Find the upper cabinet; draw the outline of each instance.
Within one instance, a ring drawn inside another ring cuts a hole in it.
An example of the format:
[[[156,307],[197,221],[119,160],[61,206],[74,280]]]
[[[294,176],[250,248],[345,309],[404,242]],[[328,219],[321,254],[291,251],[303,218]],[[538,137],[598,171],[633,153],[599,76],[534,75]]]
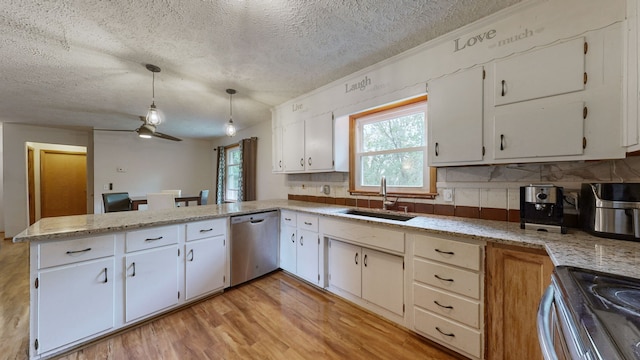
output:
[[[584,90],[587,76],[585,72],[585,54],[588,46],[583,37],[545,48],[529,52],[503,60],[494,63],[495,74],[494,81],[494,102],[496,106]]]
[[[484,71],[483,67],[478,67],[428,82],[428,126],[429,142],[428,158],[429,166],[455,165],[457,163],[467,163],[483,161],[483,87]]]

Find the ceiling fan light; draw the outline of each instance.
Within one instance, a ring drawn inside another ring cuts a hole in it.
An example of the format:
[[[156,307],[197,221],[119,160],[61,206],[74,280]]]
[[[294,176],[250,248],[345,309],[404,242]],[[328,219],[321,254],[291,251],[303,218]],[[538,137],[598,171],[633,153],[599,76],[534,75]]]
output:
[[[147,139],[152,137],[153,135],[153,131],[150,129],[145,125],[145,126],[140,127],[137,131],[140,138],[144,138]]]
[[[146,117],[146,121],[147,123],[155,126],[155,125],[159,125],[161,123],[161,119],[158,111],[153,101],[149,109]]]
[[[226,125],[225,131],[227,136],[232,137],[236,134],[236,128],[233,123],[232,119],[230,119],[228,123]]]

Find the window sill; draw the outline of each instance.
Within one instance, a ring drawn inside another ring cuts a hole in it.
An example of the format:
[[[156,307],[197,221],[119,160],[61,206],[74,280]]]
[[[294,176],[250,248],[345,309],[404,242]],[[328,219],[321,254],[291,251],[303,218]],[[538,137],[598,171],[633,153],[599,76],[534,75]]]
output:
[[[435,193],[405,193],[387,192],[387,197],[407,198],[422,199],[434,199],[439,194]],[[349,190],[350,195],[374,196],[383,197],[379,192],[355,191]]]

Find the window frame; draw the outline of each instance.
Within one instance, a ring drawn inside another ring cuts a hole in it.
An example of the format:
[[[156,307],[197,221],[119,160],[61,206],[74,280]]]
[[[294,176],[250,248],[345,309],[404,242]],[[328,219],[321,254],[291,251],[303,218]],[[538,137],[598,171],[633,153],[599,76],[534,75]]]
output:
[[[239,183],[237,189],[232,189],[234,188],[229,189],[228,184],[228,177],[230,173],[229,170],[230,166],[232,166],[240,168],[241,162],[237,164],[230,164],[230,152],[235,151],[239,151],[240,147],[238,143],[230,145],[224,147],[225,155],[225,174],[223,182],[223,201],[226,203],[233,203],[238,202],[237,196],[239,191]],[[228,190],[236,191],[236,198],[232,199],[228,198],[227,195]]]
[[[349,116],[349,192],[353,195],[380,195],[377,187],[373,190],[364,189],[356,183],[359,176],[358,145],[358,120],[363,117],[373,115],[377,113],[392,111],[395,109],[399,110],[403,107],[427,101],[427,95],[421,96],[378,107],[358,113]],[[428,133],[428,120],[426,110],[425,112],[425,131],[424,164],[425,168],[423,174],[429,178],[424,180],[422,190],[414,188],[406,189],[406,188],[387,186],[387,193],[388,195],[406,198],[422,198],[433,199],[437,195],[436,182],[436,168],[426,166],[428,153],[427,149]]]

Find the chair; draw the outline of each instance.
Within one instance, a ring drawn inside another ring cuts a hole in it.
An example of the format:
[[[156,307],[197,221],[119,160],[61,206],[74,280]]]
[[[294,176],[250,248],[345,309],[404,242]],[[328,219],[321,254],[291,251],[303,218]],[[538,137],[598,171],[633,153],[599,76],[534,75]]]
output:
[[[128,192],[121,192],[117,193],[104,193],[102,194],[105,213],[112,212],[124,211],[128,211],[132,210],[131,205],[131,200],[129,196]]]
[[[208,201],[209,190],[201,190],[199,194],[200,200],[200,205],[207,205]]]
[[[147,196],[147,205],[149,210],[167,209],[175,207],[175,195],[172,193],[148,193]]]
[[[169,193],[174,194],[174,197],[180,197],[181,195],[181,190],[161,190],[161,193]],[[184,204],[181,202],[177,202],[175,206],[181,206]]]

